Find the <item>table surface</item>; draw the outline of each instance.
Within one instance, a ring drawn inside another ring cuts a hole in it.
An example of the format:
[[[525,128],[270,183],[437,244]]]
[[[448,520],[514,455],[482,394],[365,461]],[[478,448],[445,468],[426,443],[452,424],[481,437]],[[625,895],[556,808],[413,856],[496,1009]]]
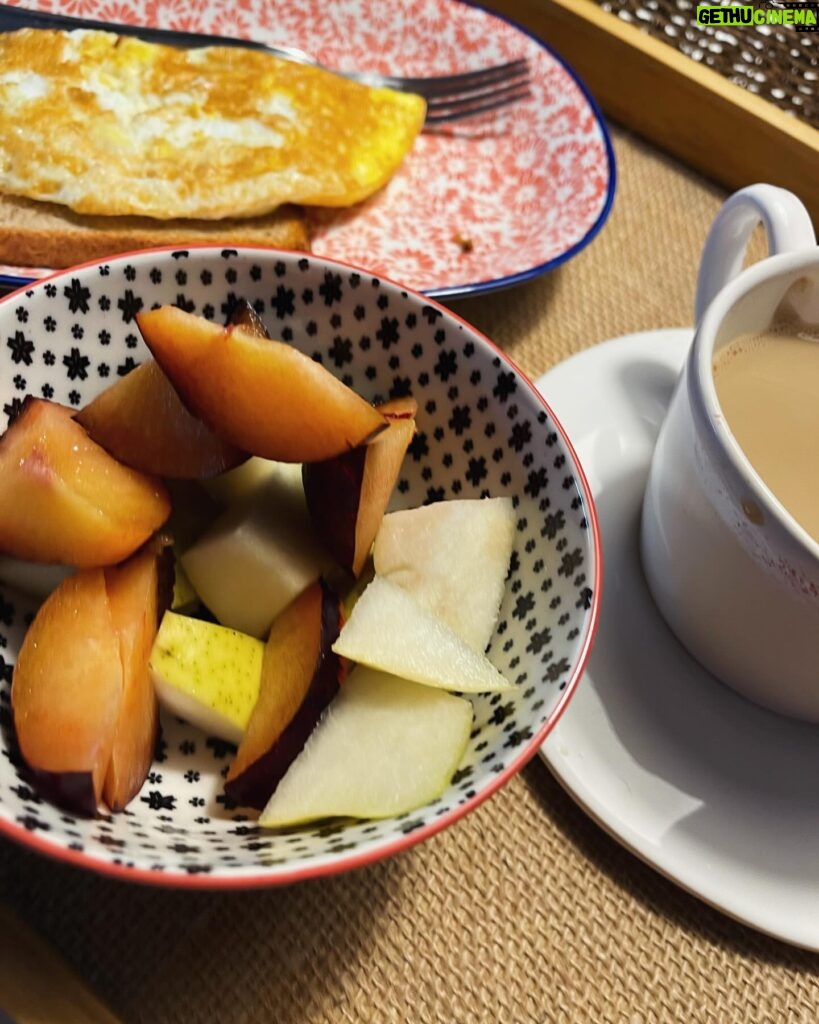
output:
[[[62,953],[124,1021],[322,1024],[359,1021],[511,1024],[559,1022],[814,1022],[819,1004],[818,957],[762,936],[701,904],[627,852],[582,814],[537,757],[496,796],[444,833],[389,860],[350,874],[270,891],[220,894],[160,891],[107,880],[49,861],[0,840],[0,896]],[[503,347],[534,378],[569,355],[602,340],[641,329],[689,324],[699,248],[724,193],[615,127],[613,135],[619,173],[618,193],[609,222],[593,244],[561,269],[512,291],[452,303],[453,308]]]

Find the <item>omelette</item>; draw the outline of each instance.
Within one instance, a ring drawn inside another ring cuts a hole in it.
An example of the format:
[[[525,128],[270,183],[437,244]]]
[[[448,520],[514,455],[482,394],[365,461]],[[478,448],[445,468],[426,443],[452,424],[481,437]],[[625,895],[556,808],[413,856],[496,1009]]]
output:
[[[354,204],[373,194],[391,178],[411,148],[426,116],[422,97],[364,86],[323,70],[289,62],[255,50],[215,46],[198,49],[176,49],[106,32],[25,29],[0,37],[0,192],[61,204],[80,214],[210,219],[260,216],[286,203],[336,207]]]

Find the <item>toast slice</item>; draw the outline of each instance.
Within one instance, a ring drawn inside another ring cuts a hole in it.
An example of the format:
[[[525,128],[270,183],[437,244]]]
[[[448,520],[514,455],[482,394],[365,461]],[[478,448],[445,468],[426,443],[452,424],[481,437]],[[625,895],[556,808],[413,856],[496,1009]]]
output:
[[[301,207],[285,205],[267,215],[246,219],[204,220],[159,220],[131,216],[113,217],[81,215],[64,206],[8,195],[0,195],[0,263],[13,266],[58,269],[116,254],[165,245],[211,244],[222,245],[257,245],[304,251],[310,250],[310,234],[306,215]]]

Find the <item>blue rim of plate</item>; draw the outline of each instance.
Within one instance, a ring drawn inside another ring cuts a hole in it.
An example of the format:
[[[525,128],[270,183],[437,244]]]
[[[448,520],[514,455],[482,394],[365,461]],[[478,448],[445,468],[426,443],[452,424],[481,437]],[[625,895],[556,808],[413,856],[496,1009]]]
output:
[[[609,131],[601,110],[585,83],[566,60],[535,33],[508,16],[488,8],[474,0],[455,0],[462,4],[479,10],[502,21],[530,39],[562,66],[582,94],[593,114],[600,130],[605,150],[608,169],[608,183],[606,199],[596,220],[581,238],[570,247],[551,259],[528,269],[506,277],[493,280],[439,288],[425,289],[423,293],[438,300],[464,298],[509,288],[524,283],[560,266],[586,247],[598,234],[608,218],[615,198],[617,179],[617,165]]]
[[[502,290],[527,282],[562,265],[588,245],[599,233],[609,216],[615,197],[617,181],[617,165],[609,131],[599,106],[580,77],[561,55],[532,31],[506,15],[489,9],[474,0],[453,0],[458,3],[481,11],[491,17],[497,18],[530,39],[562,66],[582,94],[594,116],[601,133],[606,155],[608,174],[608,183],[605,201],[596,220],[578,241],[558,255],[538,265],[508,276],[492,280],[424,289],[418,289],[421,293],[438,300],[460,299]],[[18,289],[39,279],[0,274],[0,295]]]

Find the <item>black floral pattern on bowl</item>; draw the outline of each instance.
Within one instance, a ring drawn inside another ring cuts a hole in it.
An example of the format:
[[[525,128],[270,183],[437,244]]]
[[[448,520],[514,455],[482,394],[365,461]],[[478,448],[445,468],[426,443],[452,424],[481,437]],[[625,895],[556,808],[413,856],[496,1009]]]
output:
[[[45,852],[102,871],[169,885],[244,886],[283,883],[364,864],[433,833],[479,803],[534,753],[577,681],[597,622],[599,554],[594,514],[570,447],[545,406],[516,368],[472,328],[436,304],[381,279],[323,259],[267,250],[195,248],[135,254],[63,273],[0,302],[0,428],[13,419],[28,394],[79,407],[147,356],[134,319],[139,311],[169,302],[223,323],[240,297],[248,298],[274,334],[305,351],[372,402],[412,393],[419,403],[418,425],[392,505],[407,507],[438,500],[506,494],[514,497],[518,517],[515,553],[489,658],[516,684],[515,692],[473,697],[474,724],[466,756],[445,795],[417,812],[381,821],[330,822],[279,833],[259,830],[251,814],[230,804],[221,789],[233,749],[163,712],[163,737],[151,772],[139,795],[123,813],[76,820],[40,799],[27,781],[15,745],[9,693],[15,656],[35,605],[0,583],[0,831]]]

